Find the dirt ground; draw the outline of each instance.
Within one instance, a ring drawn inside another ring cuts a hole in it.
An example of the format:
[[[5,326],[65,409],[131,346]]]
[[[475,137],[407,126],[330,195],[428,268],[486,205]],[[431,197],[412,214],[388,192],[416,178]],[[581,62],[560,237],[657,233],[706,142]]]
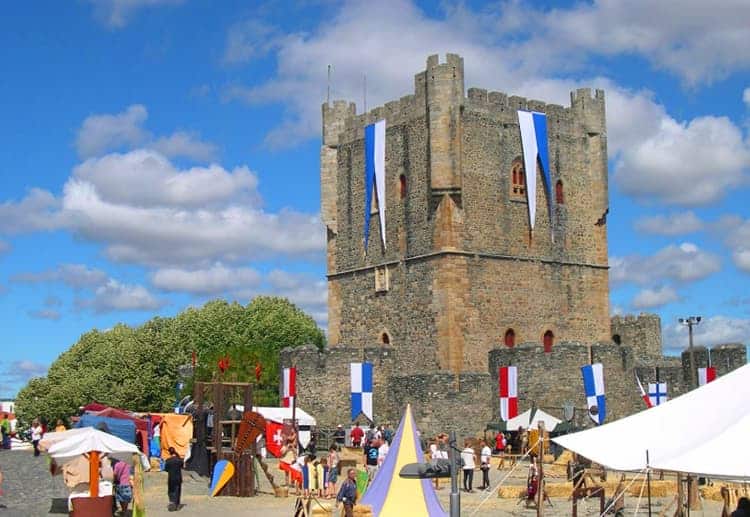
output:
[[[271,487],[266,483],[261,484],[261,495],[251,498],[219,497],[210,498],[207,494],[208,488],[207,480],[186,472],[182,501],[185,506],[177,513],[167,512],[166,474],[162,472],[146,473],[146,492],[147,512],[148,516],[162,516],[247,515],[275,517],[292,516],[296,497],[278,498],[271,494]],[[533,516],[537,513],[533,508],[527,509],[520,499],[498,497],[497,492],[481,492],[477,490],[473,493],[461,493],[461,516]],[[548,516],[572,516],[572,504],[566,497],[553,497],[543,513]],[[690,512],[695,516],[721,516],[721,503],[714,501],[703,501],[704,510]],[[582,516],[599,516],[599,500],[589,500],[579,503],[578,514]],[[504,483],[521,486],[525,483],[526,467],[521,465]],[[448,509],[450,486],[449,480],[440,480],[441,487],[437,492],[444,509]],[[652,499],[652,513],[654,517],[672,501],[672,497]],[[626,515],[634,515],[638,502],[638,497],[626,496]],[[494,488],[508,472],[492,469],[491,482]],[[648,515],[645,492],[639,504],[639,515]],[[279,472],[275,479],[282,479],[275,462],[269,464],[271,473]],[[474,480],[481,479],[481,474],[477,472]]]

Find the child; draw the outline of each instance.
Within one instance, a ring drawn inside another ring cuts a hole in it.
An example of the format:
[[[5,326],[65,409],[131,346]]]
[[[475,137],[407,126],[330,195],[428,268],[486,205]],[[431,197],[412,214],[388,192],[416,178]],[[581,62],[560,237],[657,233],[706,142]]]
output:
[[[338,474],[338,470],[339,454],[336,446],[334,443],[329,450],[328,461],[327,461],[329,469],[328,473],[327,484],[328,492],[327,497],[333,499],[336,495],[336,485]]]
[[[302,466],[302,480],[303,498],[309,498],[310,494],[311,468],[312,458],[307,454],[304,458],[304,462]]]
[[[317,467],[318,489],[318,497],[323,498],[327,487],[329,470],[326,458],[322,458],[318,463]]]

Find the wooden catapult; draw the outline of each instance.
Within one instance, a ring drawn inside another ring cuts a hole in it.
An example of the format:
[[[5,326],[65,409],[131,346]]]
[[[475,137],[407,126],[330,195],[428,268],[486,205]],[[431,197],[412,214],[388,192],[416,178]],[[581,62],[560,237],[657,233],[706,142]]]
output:
[[[249,497],[257,495],[256,472],[256,463],[275,491],[277,486],[272,475],[256,449],[256,438],[265,433],[265,419],[258,413],[252,412],[252,387],[250,383],[238,382],[196,382],[194,388],[194,401],[198,412],[203,412],[207,393],[213,406],[214,426],[208,447],[209,471],[213,472],[213,466],[220,460],[230,460],[235,466],[235,474],[218,495],[227,496]],[[235,406],[229,403],[230,397],[236,397],[240,393],[244,409],[242,413],[230,410]]]

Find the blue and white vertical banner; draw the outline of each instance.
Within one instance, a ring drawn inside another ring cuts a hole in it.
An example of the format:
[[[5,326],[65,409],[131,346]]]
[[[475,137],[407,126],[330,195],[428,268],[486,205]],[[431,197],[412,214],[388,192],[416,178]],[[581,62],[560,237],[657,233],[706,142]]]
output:
[[[373,382],[373,364],[365,362],[363,363],[351,363],[351,420],[354,421],[360,414],[364,414],[370,421],[373,421],[373,408],[372,404]]]
[[[548,145],[546,114],[519,110],[517,112],[521,136],[524,161],[524,168],[528,201],[529,220],[531,229],[534,229],[536,210],[536,178],[537,162],[539,162],[546,192],[550,216],[552,195]]]
[[[596,363],[587,365],[581,367],[584,387],[589,415],[594,422],[600,425],[604,423],[606,416],[606,402],[603,372],[603,367],[601,363]]]
[[[385,144],[386,120],[381,120],[365,127],[365,197],[364,244],[366,254],[369,239],[370,221],[373,189],[377,197],[379,216],[381,239],[384,249],[386,245],[386,228],[385,213],[386,209],[385,154]]]

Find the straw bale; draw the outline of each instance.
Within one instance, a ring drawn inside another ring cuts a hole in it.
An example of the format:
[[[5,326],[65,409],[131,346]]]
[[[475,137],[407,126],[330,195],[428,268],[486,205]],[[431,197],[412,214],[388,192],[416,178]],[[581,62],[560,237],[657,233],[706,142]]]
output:
[[[372,507],[368,505],[364,505],[356,504],[353,509],[353,515],[359,517],[373,517]]]
[[[311,504],[311,515],[315,517],[326,517],[334,515],[335,510],[335,506],[333,503],[320,501],[316,502],[314,500]]]
[[[664,497],[676,493],[677,487],[675,481],[666,481],[652,480],[651,485],[651,491],[652,497]],[[563,483],[546,483],[546,491],[549,497],[562,498],[570,497],[572,490],[572,482],[565,482]],[[526,491],[525,486],[503,486],[498,489],[498,497],[511,499],[523,497]],[[612,497],[619,482],[617,481],[609,481],[598,485],[604,487],[606,497]],[[628,488],[627,495],[638,497],[643,480],[639,479]]]

